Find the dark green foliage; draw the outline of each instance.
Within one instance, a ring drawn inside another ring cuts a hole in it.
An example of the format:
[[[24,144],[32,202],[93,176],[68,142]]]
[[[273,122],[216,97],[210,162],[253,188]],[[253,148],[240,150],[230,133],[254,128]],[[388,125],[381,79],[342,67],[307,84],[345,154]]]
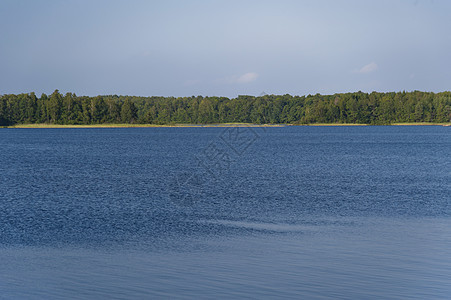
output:
[[[133,102],[132,102],[128,99],[127,98],[123,104],[122,103],[121,114],[121,119],[122,123],[135,123],[135,122],[137,118],[137,110]]]
[[[10,120],[8,118],[7,110],[6,103],[7,105],[6,99],[3,98],[5,97],[1,97],[0,100],[0,126],[6,126],[10,124]]]
[[[77,99],[76,95],[71,93],[68,93],[64,96],[63,101],[63,110],[61,119],[62,123],[71,125],[76,124],[81,124],[82,122],[82,107],[80,101],[77,101]]]
[[[50,97],[48,103],[47,108],[48,106],[48,112],[50,119],[51,122],[57,124],[62,123],[63,120],[61,119],[63,107],[62,106],[63,102],[62,100],[62,96],[59,92],[58,90],[55,90]]]
[[[0,126],[31,123],[78,124],[131,123],[163,124],[184,123],[201,124],[239,122],[262,124],[272,123],[277,124],[343,123],[372,124],[385,124],[405,122],[451,122],[451,92],[433,93],[414,91],[415,92],[381,93],[374,92],[369,94],[360,92],[343,94],[298,96],[284,95],[266,95],[259,97],[241,95],[233,99],[222,97],[158,97],[108,96],[86,97],[68,93],[63,96],[56,90],[49,96],[43,94],[38,99],[35,94],[4,95],[0,96]]]

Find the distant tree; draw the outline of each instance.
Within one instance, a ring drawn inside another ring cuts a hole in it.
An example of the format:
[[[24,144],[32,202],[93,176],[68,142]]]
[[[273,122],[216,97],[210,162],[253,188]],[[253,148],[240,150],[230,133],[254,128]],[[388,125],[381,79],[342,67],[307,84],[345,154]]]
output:
[[[82,97],[82,99],[80,99],[81,103],[82,111],[82,116],[83,124],[90,124],[92,123],[91,114],[91,99],[87,97]]]
[[[49,115],[48,112],[48,97],[44,92],[39,99],[37,101],[37,122],[40,123],[49,123],[50,121]]]
[[[420,92],[376,93],[347,93],[331,95],[310,95],[303,97],[287,95],[239,96],[235,98],[194,96],[190,97],[150,97],[114,96],[79,97],[72,93],[68,93],[63,97],[57,89],[49,96],[43,93],[39,99],[34,93],[13,95],[0,95],[0,124],[34,123],[81,124],[117,123],[153,123],[157,124],[182,123],[213,123],[236,122],[267,123],[350,123],[387,124],[395,122],[451,122],[451,92],[433,93]]]
[[[126,99],[122,106],[121,111],[121,121],[124,123],[134,123],[137,119],[137,110],[133,102],[132,102],[128,99]]]
[[[63,100],[62,102],[62,96],[57,89],[51,95],[49,99],[48,110],[48,111],[50,118],[50,122],[55,123],[60,123],[61,121],[62,107]]]
[[[108,119],[107,112],[108,114],[108,107],[104,100],[102,96],[98,96],[91,99],[91,114],[92,122],[97,124],[101,123],[105,123]]]
[[[31,93],[27,95],[26,107],[26,111],[25,122],[30,123],[35,123],[37,119],[36,117],[37,105],[37,98],[34,92]]]
[[[9,119],[7,114],[6,103],[6,99],[2,96],[0,96],[0,126],[5,126],[10,125]]]
[[[107,115],[106,122],[111,123],[120,123],[121,121],[121,107],[117,101],[113,99],[107,99],[106,101],[107,111]]]

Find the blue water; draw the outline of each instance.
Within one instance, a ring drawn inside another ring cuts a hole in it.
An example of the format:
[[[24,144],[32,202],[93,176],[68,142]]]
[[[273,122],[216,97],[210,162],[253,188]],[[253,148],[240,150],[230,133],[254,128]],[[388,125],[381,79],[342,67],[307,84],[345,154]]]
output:
[[[366,127],[200,128],[51,129],[0,129],[0,299],[71,299],[215,298],[412,299],[450,299],[451,292],[451,129],[439,126],[417,127],[374,126]]]

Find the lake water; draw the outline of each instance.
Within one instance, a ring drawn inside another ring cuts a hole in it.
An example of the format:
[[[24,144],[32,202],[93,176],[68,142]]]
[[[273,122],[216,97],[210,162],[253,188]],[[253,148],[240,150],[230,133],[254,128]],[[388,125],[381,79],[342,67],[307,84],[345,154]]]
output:
[[[366,127],[198,128],[51,129],[0,129],[0,299],[97,299],[190,298],[213,299],[219,298],[384,299],[451,299],[451,128],[437,126]]]

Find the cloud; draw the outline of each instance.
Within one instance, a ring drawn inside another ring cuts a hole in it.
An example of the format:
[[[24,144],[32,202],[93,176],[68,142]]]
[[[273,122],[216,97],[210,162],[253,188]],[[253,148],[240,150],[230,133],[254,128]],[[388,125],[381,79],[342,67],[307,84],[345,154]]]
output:
[[[364,66],[355,72],[360,73],[362,74],[369,73],[376,71],[378,69],[378,65],[374,62],[372,62]]]
[[[214,82],[216,82],[222,84],[246,84],[254,81],[258,79],[259,74],[254,72],[249,72],[239,76],[235,75],[219,79]]]
[[[257,73],[253,72],[249,72],[249,73],[244,74],[238,77],[235,81],[238,83],[247,83],[255,81],[259,75]]]

